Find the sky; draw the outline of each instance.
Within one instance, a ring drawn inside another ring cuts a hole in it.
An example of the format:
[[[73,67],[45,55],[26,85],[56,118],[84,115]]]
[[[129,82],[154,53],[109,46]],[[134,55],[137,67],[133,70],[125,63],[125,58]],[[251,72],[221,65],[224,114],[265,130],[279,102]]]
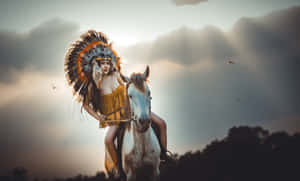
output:
[[[0,0],[0,89],[1,93],[0,106],[0,176],[17,166],[26,167],[32,176],[47,177],[65,177],[80,174],[92,175],[104,169],[104,143],[105,129],[99,129],[98,122],[86,113],[80,111],[80,104],[74,100],[72,89],[67,83],[64,72],[64,56],[71,43],[79,39],[80,35],[90,29],[103,32],[107,35],[121,58],[123,73],[129,75],[133,72],[145,71],[146,65],[150,65],[150,86],[152,94],[152,110],[166,121],[168,130],[168,149],[176,153],[202,149],[207,144],[216,139],[221,139],[226,135],[229,128],[242,125],[261,126],[271,131],[286,131],[292,134],[300,131],[300,119],[299,74],[300,63],[299,42],[300,0],[255,0],[251,1],[233,0],[196,0],[116,1],[89,0],[85,1],[70,0],[50,1],[46,0],[10,1]],[[227,64],[231,60],[234,64]],[[56,89],[51,89],[54,84]]]

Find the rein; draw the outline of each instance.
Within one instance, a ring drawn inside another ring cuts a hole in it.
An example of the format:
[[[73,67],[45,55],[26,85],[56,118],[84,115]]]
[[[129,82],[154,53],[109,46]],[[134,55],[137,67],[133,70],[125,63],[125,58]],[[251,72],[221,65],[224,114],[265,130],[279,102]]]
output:
[[[133,113],[132,115],[129,99],[128,92],[128,88],[129,86],[132,82],[131,81],[126,84],[126,105],[118,108],[118,109],[115,110],[109,113],[103,115],[108,116],[119,111],[124,108],[126,111],[125,110],[126,117],[129,119],[119,120],[104,120],[104,122],[110,123],[118,121],[119,122],[126,122],[124,123],[133,121],[137,122],[135,121],[138,121],[133,118]],[[137,129],[138,132],[141,133],[142,133],[148,130],[149,129],[142,130],[142,131]],[[150,114],[151,112],[151,103],[150,105]]]
[[[126,105],[118,108],[118,109],[115,110],[109,113],[103,115],[108,116],[117,112],[124,108],[126,110],[125,113],[126,115],[127,113],[126,117],[128,117],[128,119],[120,120],[117,121],[120,122],[124,122],[137,121],[133,119],[132,118],[131,110],[130,108],[129,101],[128,92],[128,88],[129,86],[132,82],[131,81],[127,83],[126,86]],[[115,120],[104,120],[104,122],[109,122],[107,123],[116,122],[116,120]]]
[[[120,107],[117,109],[113,111],[106,114],[104,114],[102,115],[108,116],[119,111],[124,108],[126,108],[126,106],[121,106],[123,107]]]
[[[129,100],[128,93],[128,89],[129,85],[133,82],[129,81],[126,85],[126,91],[127,107],[127,114],[129,115],[128,118],[129,116],[128,122],[132,121],[137,122],[137,120],[131,117],[134,115],[132,114]],[[137,132],[142,133],[146,132],[150,126],[146,129],[142,130],[137,129]],[[150,114],[151,112],[151,105],[150,107]]]

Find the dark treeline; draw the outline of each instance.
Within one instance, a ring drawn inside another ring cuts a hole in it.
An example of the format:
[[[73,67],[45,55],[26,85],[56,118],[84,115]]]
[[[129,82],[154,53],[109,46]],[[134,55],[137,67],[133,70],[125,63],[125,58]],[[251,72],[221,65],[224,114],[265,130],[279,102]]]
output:
[[[209,181],[285,181],[300,180],[300,132],[290,136],[287,132],[276,132],[272,133],[260,127],[254,127],[243,126],[239,127],[234,127],[230,129],[227,136],[221,140],[214,140],[201,151],[199,150],[194,152],[190,151],[182,155],[175,154],[175,161],[161,166],[161,181],[190,181],[194,180]],[[27,181],[31,180],[38,181],[44,181],[37,178],[29,179],[26,168],[19,167],[13,169],[11,175],[5,176],[0,176],[0,180],[15,181]],[[53,181],[105,181],[112,180],[105,176],[104,172],[99,172],[94,176],[90,176],[78,175],[74,177],[61,179],[53,179]]]

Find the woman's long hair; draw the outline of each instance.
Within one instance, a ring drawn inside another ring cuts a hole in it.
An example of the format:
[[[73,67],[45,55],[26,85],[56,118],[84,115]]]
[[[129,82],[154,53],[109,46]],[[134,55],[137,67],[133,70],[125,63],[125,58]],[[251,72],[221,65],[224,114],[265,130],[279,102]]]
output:
[[[102,113],[101,106],[101,89],[98,89],[92,77],[91,76],[89,77],[91,80],[89,82],[87,94],[83,97],[82,105],[83,107],[83,104],[87,104],[89,107],[90,103],[92,105],[92,109],[96,112],[98,112]],[[110,61],[110,69],[108,73],[108,75],[112,75],[116,70],[113,66],[113,65]],[[99,66],[101,66],[100,63]]]

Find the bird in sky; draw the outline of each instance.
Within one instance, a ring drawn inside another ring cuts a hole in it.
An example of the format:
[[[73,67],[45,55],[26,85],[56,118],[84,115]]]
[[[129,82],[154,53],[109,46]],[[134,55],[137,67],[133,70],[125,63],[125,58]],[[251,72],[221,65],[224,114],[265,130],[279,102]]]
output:
[[[51,85],[53,90],[56,90],[57,86],[53,83]]]
[[[231,60],[229,60],[228,59],[227,64],[234,64],[236,63]]]

